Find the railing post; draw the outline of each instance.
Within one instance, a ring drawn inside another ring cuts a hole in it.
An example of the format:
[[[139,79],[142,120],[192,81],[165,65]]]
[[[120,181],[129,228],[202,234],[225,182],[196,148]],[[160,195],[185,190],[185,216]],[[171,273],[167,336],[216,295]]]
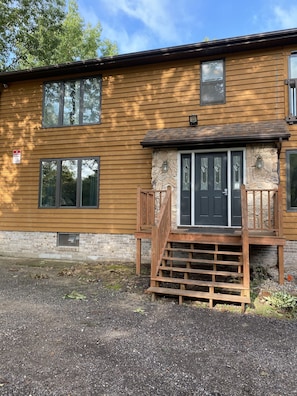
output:
[[[241,196],[242,218],[242,244],[243,276],[244,296],[249,298],[250,280],[249,249],[249,245],[248,222],[248,208],[247,193],[246,189],[243,184],[241,187]]]

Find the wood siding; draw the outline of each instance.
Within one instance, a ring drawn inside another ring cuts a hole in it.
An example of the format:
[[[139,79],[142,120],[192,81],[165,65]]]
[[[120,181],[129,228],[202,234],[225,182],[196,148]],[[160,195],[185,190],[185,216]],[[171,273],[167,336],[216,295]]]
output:
[[[151,150],[142,148],[140,144],[148,129],[188,126],[188,115],[194,113],[199,115],[199,125],[205,125],[285,119],[286,113],[286,87],[283,80],[287,77],[286,57],[290,49],[277,49],[259,52],[230,55],[225,57],[226,83],[226,103],[213,106],[200,106],[200,61],[209,58],[198,58],[181,61],[141,66],[102,72],[102,117],[100,125],[51,128],[42,128],[42,81],[15,82],[2,92],[0,99],[0,226],[1,230],[105,233],[134,233],[136,226],[136,187],[151,188]],[[98,209],[38,209],[40,160],[49,158],[88,157],[100,156],[100,188]],[[285,235],[297,239],[297,232],[292,225],[297,219],[297,214],[286,213],[284,217]],[[282,149],[281,181],[285,184],[285,147],[296,147],[297,134],[293,126],[291,141]],[[19,148],[22,153],[22,164],[12,164],[12,151]]]

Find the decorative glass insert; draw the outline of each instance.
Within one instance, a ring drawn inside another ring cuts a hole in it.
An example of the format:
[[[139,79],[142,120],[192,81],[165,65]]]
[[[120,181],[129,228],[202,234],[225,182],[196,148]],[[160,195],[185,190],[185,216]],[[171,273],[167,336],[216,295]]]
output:
[[[189,191],[190,189],[191,178],[190,171],[190,158],[188,158],[184,157],[183,159],[182,157],[182,190],[185,191]]]
[[[218,104],[225,103],[225,79],[224,64],[224,60],[220,59],[220,60],[207,61],[201,63],[201,78],[200,97],[201,105]]]
[[[67,159],[41,160],[40,185],[40,193],[39,206],[43,208],[55,208],[62,207],[77,208],[98,207],[99,183],[99,157],[95,158],[83,158]]]
[[[54,82],[48,82],[44,84],[43,120],[43,127],[51,127],[77,125],[91,124],[100,123],[101,101],[101,77],[93,77],[84,79]]]
[[[232,174],[233,186],[233,190],[238,190],[240,189],[241,177],[241,157],[236,155],[234,155],[233,158],[233,165],[232,169],[233,175]]]
[[[201,184],[200,189],[203,190],[208,190],[208,180],[209,176],[208,163],[208,157],[202,157],[201,160]]]
[[[214,160],[214,190],[221,190],[222,188],[222,158],[220,157],[215,157]]]

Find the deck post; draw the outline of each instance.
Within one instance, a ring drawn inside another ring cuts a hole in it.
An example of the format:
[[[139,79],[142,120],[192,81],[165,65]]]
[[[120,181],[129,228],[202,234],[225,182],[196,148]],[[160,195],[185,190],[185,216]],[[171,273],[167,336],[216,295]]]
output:
[[[141,238],[136,238],[136,275],[140,275],[141,271]]]
[[[284,246],[282,245],[278,245],[277,252],[278,250],[278,264],[279,280],[279,284],[282,285],[284,284]]]

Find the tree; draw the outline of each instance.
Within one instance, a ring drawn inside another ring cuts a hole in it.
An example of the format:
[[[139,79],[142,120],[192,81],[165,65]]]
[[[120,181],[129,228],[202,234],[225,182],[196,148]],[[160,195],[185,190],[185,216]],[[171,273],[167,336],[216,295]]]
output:
[[[65,0],[16,0],[12,2],[5,0],[0,0],[0,71],[16,69],[21,69],[49,65],[88,59],[100,56],[114,55],[118,52],[116,44],[107,39],[101,39],[102,29],[100,23],[93,27],[85,22],[79,13],[77,4],[75,0],[69,0],[67,13]]]
[[[55,49],[58,44],[58,38],[62,31],[62,23],[65,18],[65,0],[13,0],[15,1],[0,0],[0,71],[20,68],[20,65],[30,66],[27,62],[27,57],[32,54],[40,59],[44,59],[45,64],[49,61],[48,56]]]

